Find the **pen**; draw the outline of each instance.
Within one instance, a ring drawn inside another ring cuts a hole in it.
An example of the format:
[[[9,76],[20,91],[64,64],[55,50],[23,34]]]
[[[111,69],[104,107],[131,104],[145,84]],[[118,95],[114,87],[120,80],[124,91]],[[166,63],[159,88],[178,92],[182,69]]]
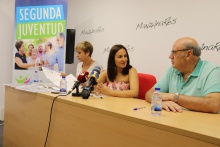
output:
[[[145,108],[146,107],[137,107],[139,108],[135,108],[132,110],[137,110]]]

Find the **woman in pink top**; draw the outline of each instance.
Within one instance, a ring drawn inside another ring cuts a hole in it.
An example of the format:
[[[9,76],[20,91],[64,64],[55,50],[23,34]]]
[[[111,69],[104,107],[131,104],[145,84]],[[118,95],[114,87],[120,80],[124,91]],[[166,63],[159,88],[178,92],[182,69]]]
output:
[[[97,86],[95,86],[95,92],[98,92],[105,95],[120,97],[128,97],[126,98],[138,97],[139,85],[138,77],[136,69],[130,65],[130,61],[128,53],[126,48],[122,45],[118,44],[113,46],[110,51],[108,59],[108,63],[107,70],[103,71],[100,75]]]

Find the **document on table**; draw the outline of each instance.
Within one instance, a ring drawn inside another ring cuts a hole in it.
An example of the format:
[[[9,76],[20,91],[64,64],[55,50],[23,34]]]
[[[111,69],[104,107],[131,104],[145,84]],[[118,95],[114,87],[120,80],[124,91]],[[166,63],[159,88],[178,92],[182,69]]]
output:
[[[43,72],[48,79],[58,87],[60,87],[60,81],[62,77],[61,78],[61,73],[57,72],[58,71],[53,70],[43,67],[42,68]],[[71,90],[74,84],[77,80],[76,77],[71,74],[70,74],[66,76],[67,84],[67,91]]]
[[[46,83],[38,82],[34,82],[30,84],[19,84],[15,83],[9,84],[3,84],[5,85],[16,88],[17,89],[21,90],[35,93],[40,92],[54,92],[58,91],[55,89],[53,89],[57,86],[52,83]]]
[[[17,89],[32,92],[55,92],[59,91],[60,83],[61,78],[62,78],[60,73],[54,70],[49,69],[42,66],[43,72],[47,78],[52,82],[50,83],[45,83],[38,81],[40,82],[34,82],[30,84],[16,84],[18,83],[10,84],[4,84],[13,87],[15,87]],[[67,91],[70,91],[77,80],[72,74],[68,74],[70,75],[66,76],[67,84]]]

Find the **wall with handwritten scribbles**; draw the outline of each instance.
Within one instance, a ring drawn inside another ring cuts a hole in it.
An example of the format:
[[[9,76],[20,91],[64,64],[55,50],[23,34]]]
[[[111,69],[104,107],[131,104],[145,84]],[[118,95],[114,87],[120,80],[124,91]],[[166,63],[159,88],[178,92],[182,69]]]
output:
[[[220,11],[219,7],[220,1],[218,0],[184,0],[186,1],[168,0],[165,1],[159,0],[93,0],[89,1],[85,0],[74,0],[69,1],[68,12],[68,28],[76,29],[76,44],[85,40],[90,41],[94,47],[94,51],[92,58],[103,65],[106,70],[109,51],[114,44],[122,44],[127,47],[132,65],[136,68],[138,72],[153,74],[158,80],[169,66],[171,66],[171,62],[169,58],[173,43],[176,39],[187,36],[195,38],[202,47],[202,53],[201,58],[215,63],[220,65],[220,21],[219,17]],[[74,65],[67,67],[68,72],[75,74],[75,68],[78,60],[75,56],[74,61]]]

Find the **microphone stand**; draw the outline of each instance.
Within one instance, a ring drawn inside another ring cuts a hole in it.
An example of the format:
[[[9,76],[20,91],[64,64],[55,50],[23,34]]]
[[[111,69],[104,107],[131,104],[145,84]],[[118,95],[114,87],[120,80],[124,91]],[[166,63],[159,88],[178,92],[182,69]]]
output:
[[[72,96],[81,96],[81,93],[79,93],[79,85],[77,85],[76,88],[76,93],[72,93]]]

